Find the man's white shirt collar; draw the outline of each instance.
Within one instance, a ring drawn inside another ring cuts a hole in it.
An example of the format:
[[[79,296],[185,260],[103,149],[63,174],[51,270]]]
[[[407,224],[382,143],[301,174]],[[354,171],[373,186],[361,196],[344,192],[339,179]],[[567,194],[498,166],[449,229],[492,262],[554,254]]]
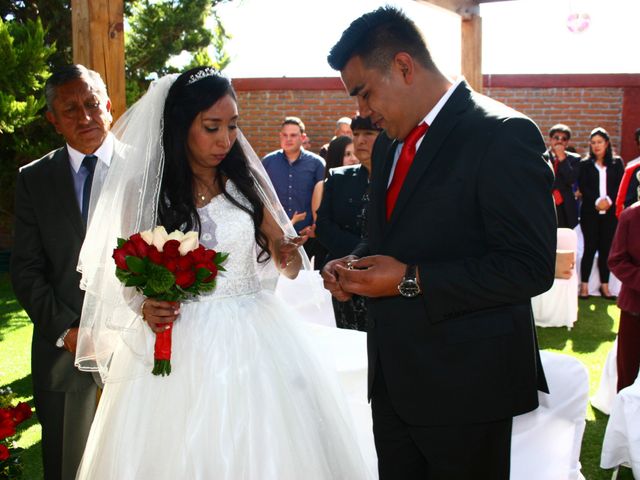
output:
[[[461,84],[465,77],[460,76],[449,88],[431,110],[424,118],[422,121],[426,123],[429,127],[432,125],[436,117],[442,109],[453,93],[457,87]],[[416,143],[416,150],[419,148],[424,138],[424,134]]]
[[[109,166],[113,155],[115,142],[115,138],[112,133],[108,132],[105,139],[101,145],[93,154],[98,157],[98,159],[108,167]],[[67,148],[69,155],[69,159],[74,172],[78,172],[84,159],[86,154],[80,152],[67,144]]]
[[[464,80],[464,77],[460,76],[449,88],[422,121],[431,126],[439,112],[440,112],[455,90]],[[397,162],[404,142],[399,142],[395,150],[394,158],[389,177],[387,187],[389,186],[392,180]],[[424,134],[416,143],[416,151],[420,146],[424,138]]]

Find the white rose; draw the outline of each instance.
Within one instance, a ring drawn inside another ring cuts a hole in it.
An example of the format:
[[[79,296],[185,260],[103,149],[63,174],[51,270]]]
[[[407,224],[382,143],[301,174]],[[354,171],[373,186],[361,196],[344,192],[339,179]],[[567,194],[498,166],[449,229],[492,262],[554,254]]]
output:
[[[183,235],[179,249],[180,254],[184,256],[189,252],[198,248],[199,244],[198,232],[190,231]]]
[[[169,234],[167,240],[176,240],[180,242],[181,242],[184,236],[184,233],[178,230],[175,230]]]
[[[153,233],[151,230],[148,230],[140,232],[140,234],[142,238],[148,245],[152,245],[153,243]]]
[[[153,239],[152,244],[156,247],[158,251],[162,252],[164,245],[168,239],[168,234],[163,226],[156,226],[153,231]]]

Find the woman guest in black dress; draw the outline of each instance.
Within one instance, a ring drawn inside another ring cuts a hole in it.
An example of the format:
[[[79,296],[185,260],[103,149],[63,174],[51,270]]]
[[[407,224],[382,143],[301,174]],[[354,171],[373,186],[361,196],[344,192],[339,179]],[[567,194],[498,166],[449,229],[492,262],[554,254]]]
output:
[[[613,156],[609,134],[602,128],[598,127],[591,132],[590,137],[589,156],[579,163],[578,188],[582,195],[582,202],[580,212],[580,224],[584,239],[584,248],[581,264],[581,282],[579,296],[582,299],[588,298],[588,283],[595,254],[598,251],[598,266],[601,284],[600,291],[604,298],[613,299],[608,285],[610,273],[607,265],[607,261],[617,223],[614,202],[617,196],[619,185],[624,172],[624,166],[621,157]]]
[[[327,160],[328,174],[324,188],[323,199],[317,212],[316,231],[317,238],[327,251],[325,262],[350,254],[366,233],[366,211],[368,200],[369,179],[371,168],[371,153],[375,140],[381,131],[371,123],[370,119],[357,116],[352,119],[353,141],[356,156],[360,164],[329,169],[330,162],[329,154]],[[340,302],[332,298],[337,327],[366,331],[366,298],[354,295],[350,301]]]

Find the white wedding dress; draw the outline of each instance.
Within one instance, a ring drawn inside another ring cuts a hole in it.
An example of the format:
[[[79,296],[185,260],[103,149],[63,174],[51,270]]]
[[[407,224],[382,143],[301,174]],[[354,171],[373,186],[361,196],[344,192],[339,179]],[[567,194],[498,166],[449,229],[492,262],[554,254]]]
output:
[[[124,380],[106,384],[76,478],[91,480],[157,480],[166,479],[211,480],[364,479],[369,477],[354,431],[348,407],[336,376],[321,358],[308,335],[303,323],[295,319],[293,312],[270,292],[261,290],[257,274],[256,248],[252,218],[219,194],[206,206],[199,210],[202,226],[201,241],[206,247],[229,253],[224,272],[220,273],[213,293],[181,306],[181,313],[173,328],[172,371],[168,377],[152,376],[150,363],[153,353],[153,335],[145,325],[146,361],[123,344],[114,355],[109,375]],[[248,204],[230,180],[226,188],[233,197]]]

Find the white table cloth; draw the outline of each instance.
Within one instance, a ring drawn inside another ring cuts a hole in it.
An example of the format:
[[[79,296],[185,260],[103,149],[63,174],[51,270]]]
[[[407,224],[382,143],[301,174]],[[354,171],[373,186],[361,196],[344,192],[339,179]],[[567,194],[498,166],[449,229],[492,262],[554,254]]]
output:
[[[563,327],[572,328],[578,316],[578,276],[575,264],[577,245],[577,233],[573,230],[566,228],[558,228],[557,233],[557,251],[573,251],[574,266],[571,277],[567,279],[555,278],[552,287],[546,292],[531,299],[532,309],[536,326],[545,327]]]

